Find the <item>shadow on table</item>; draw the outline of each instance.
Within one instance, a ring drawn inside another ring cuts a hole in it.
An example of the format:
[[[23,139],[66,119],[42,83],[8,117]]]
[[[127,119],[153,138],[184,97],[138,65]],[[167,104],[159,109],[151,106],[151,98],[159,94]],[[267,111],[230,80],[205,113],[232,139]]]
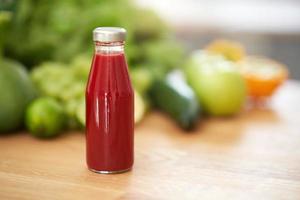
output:
[[[246,110],[238,115],[230,117],[218,117],[220,118],[212,117],[206,118],[199,122],[195,130],[188,132],[184,131],[177,126],[174,122],[161,113],[156,112],[152,114],[150,114],[144,123],[145,123],[147,127],[151,127],[152,137],[156,137],[156,135],[167,137],[171,140],[180,140],[184,142],[188,142],[191,144],[199,143],[199,144],[222,145],[232,145],[239,142],[244,133],[249,126],[255,126],[266,125],[270,126],[279,122],[280,118],[276,112],[270,108],[252,108]]]

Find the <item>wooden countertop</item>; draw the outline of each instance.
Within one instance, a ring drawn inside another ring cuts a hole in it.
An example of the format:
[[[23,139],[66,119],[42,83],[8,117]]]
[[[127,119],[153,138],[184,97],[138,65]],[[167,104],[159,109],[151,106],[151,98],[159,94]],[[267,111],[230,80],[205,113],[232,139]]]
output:
[[[300,83],[295,81],[289,81],[278,92],[270,103],[270,109],[248,110],[235,117],[229,118],[212,118],[203,120],[199,124],[197,130],[187,134],[178,129],[173,122],[161,114],[156,112],[149,114],[143,122],[137,126],[135,134],[135,163],[134,168],[131,172],[115,175],[100,175],[88,171],[85,164],[85,143],[84,134],[79,132],[63,134],[62,136],[52,140],[38,140],[25,133],[14,134],[0,137],[0,199],[37,199],[41,200],[52,199],[102,199],[136,199],[140,200],[173,199],[282,199],[300,199]]]

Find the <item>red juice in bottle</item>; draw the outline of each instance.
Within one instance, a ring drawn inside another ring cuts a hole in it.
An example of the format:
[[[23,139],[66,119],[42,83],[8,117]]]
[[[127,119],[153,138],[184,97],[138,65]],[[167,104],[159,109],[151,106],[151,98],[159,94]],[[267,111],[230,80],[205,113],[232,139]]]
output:
[[[100,27],[93,30],[93,36],[95,43],[95,53],[93,59],[86,92],[86,155],[88,168],[93,171],[99,173],[118,173],[130,170],[133,164],[134,148],[134,94],[129,77],[127,65],[124,52],[124,43],[126,34],[126,30],[121,28],[105,27]]]

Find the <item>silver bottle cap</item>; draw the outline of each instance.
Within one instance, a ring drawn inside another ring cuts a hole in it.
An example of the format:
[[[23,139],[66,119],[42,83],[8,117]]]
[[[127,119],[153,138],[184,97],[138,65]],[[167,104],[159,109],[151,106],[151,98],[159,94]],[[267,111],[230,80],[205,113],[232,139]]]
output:
[[[93,30],[93,41],[104,42],[120,42],[125,41],[126,37],[126,31],[124,28],[116,27],[98,27]]]

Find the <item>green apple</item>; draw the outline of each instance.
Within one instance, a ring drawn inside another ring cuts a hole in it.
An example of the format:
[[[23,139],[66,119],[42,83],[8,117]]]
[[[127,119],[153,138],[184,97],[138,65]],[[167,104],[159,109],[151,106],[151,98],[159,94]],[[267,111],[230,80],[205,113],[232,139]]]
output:
[[[246,97],[246,88],[244,80],[238,71],[237,68],[233,62],[227,60],[221,56],[209,53],[202,51],[195,51],[190,57],[187,62],[185,68],[185,74],[188,82],[194,90],[200,102],[203,107],[204,111],[211,115],[216,116],[225,116],[234,114],[240,111],[245,101]]]

